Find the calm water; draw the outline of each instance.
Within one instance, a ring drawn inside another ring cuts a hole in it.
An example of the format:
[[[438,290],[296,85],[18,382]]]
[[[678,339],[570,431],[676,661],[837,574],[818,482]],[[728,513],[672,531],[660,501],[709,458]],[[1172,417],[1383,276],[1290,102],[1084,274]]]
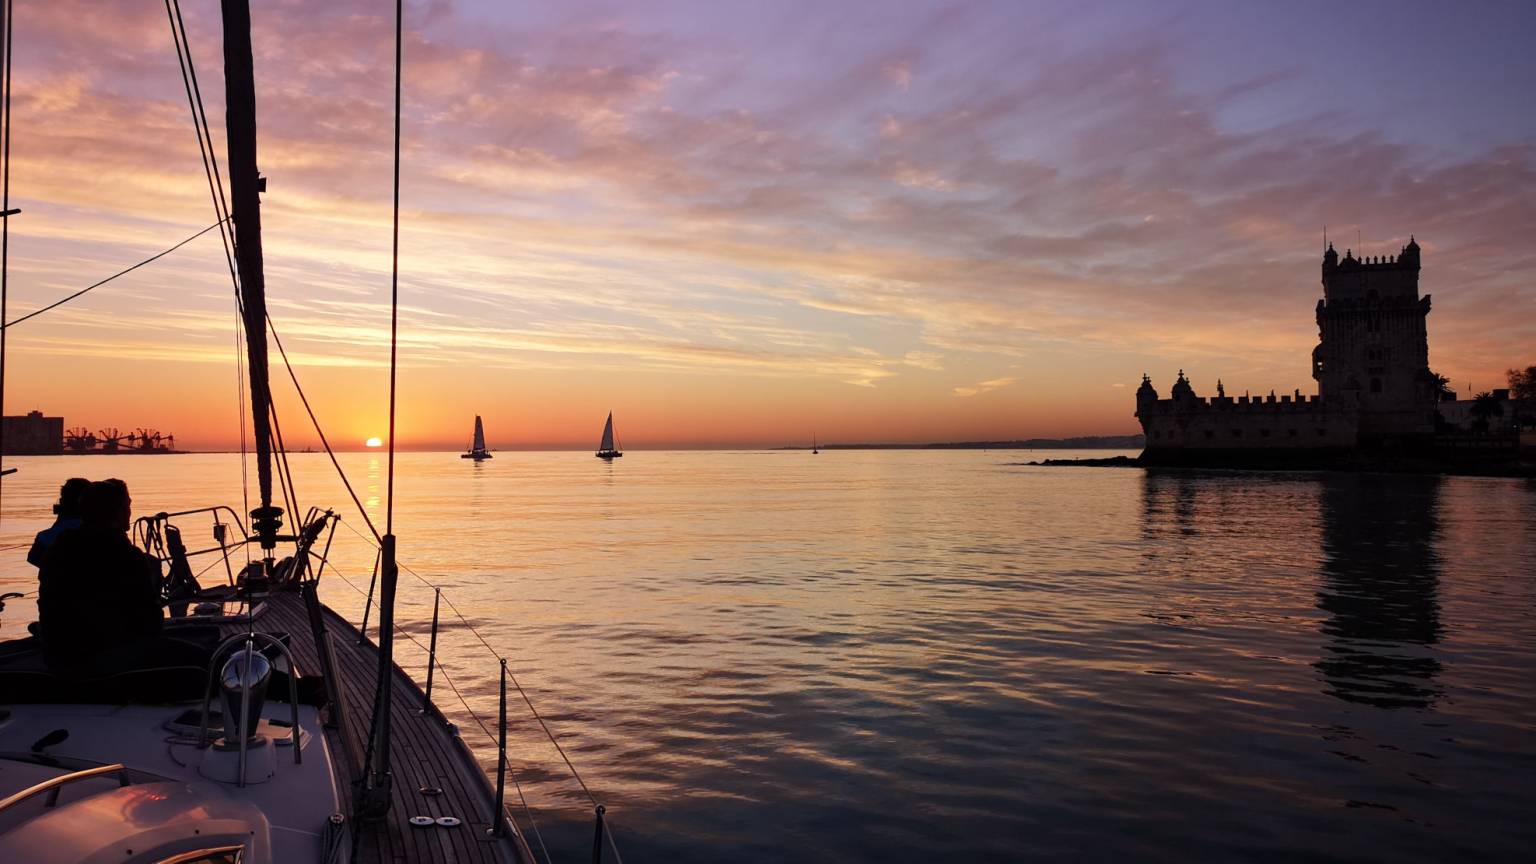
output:
[[[1516,859],[1536,843],[1536,484],[1505,480],[1237,474],[1151,474],[1129,469],[1049,469],[1012,464],[1042,455],[1001,452],[634,453],[610,466],[581,453],[503,454],[481,466],[433,453],[401,456],[397,524],[403,561],[436,583],[505,654],[594,790],[606,799],[625,860],[746,861],[1121,859],[1378,860]],[[2,545],[22,543],[48,520],[47,505],[65,476],[114,474],[130,481],[138,513],[240,501],[237,456],[17,458],[22,471],[4,481]],[[579,860],[591,835],[580,793],[523,712],[512,728],[521,780],[557,859]],[[448,672],[478,710],[494,713],[494,666],[461,628],[443,636]],[[323,456],[294,456],[302,505],[346,503]],[[344,526],[332,551],[338,574],[366,588],[373,552]],[[380,462],[358,453],[345,459],[368,507],[379,510]],[[405,576],[401,619],[423,634],[432,593]],[[19,549],[4,551],[0,583],[13,590],[35,583]],[[328,601],[357,620],[360,596],[328,574]],[[32,608],[10,607],[0,635],[19,633]],[[401,664],[419,672],[422,653],[407,645]],[[188,540],[207,539],[207,525],[186,524]]]

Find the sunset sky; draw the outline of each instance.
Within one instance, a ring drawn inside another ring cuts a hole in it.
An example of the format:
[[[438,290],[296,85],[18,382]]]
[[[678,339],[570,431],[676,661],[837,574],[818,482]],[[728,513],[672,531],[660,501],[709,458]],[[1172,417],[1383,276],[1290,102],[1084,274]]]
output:
[[[1340,249],[1395,254],[1412,232],[1423,247],[1432,365],[1462,389],[1501,386],[1503,369],[1536,361],[1536,4],[1361,3],[466,2],[407,3],[402,251],[401,444],[463,447],[479,412],[492,447],[593,446],[610,408],[628,448],[792,443],[989,439],[1135,432],[1132,391],[1146,371],[1164,391],[1182,367],[1200,391],[1316,392],[1309,375],[1323,225]],[[272,314],[329,434],[348,448],[386,430],[393,3],[375,0],[253,2],[268,291]],[[10,301],[13,319],[173,244],[214,221],[161,0],[17,0],[14,97]],[[234,302],[216,233],[8,334],[6,414],[37,408],[74,426],[158,427],[189,448],[225,448],[237,440]],[[220,28],[215,0],[182,0],[211,119],[223,123]],[[314,443],[285,375],[273,373],[290,447]]]

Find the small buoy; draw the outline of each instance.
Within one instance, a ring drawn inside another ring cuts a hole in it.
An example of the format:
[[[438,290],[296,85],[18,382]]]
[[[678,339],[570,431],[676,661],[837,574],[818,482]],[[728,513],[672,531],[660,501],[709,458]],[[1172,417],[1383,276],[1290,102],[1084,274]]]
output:
[[[435,825],[436,821],[433,817],[423,815],[419,816],[414,816],[410,817],[409,821],[412,826],[418,828],[431,827]]]
[[[459,818],[451,816],[443,816],[436,819],[437,826],[452,828],[457,827],[462,823]]]

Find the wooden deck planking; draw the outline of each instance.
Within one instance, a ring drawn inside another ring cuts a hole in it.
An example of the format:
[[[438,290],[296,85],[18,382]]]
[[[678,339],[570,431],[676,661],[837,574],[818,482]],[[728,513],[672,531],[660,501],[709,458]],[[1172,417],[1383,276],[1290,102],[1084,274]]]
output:
[[[364,825],[359,833],[359,860],[426,862],[520,862],[523,857],[520,839],[496,843],[484,833],[491,825],[492,795],[477,763],[435,709],[422,714],[423,693],[397,665],[389,683],[392,688],[392,804],[388,818],[378,825]],[[362,762],[373,702],[378,653],[371,639],[358,644],[358,630],[328,608],[323,611],[342,699],[344,728],[326,730],[328,743],[341,764],[342,801],[350,808],[352,788]],[[318,674],[321,668],[302,598],[295,592],[282,592],[269,597],[267,611],[257,622],[260,630],[289,632],[295,660],[307,674]],[[463,821],[458,828],[413,828],[408,821],[412,815],[454,815]],[[419,793],[421,786],[440,786],[443,794],[429,798]],[[239,632],[239,626],[230,626],[228,634]]]

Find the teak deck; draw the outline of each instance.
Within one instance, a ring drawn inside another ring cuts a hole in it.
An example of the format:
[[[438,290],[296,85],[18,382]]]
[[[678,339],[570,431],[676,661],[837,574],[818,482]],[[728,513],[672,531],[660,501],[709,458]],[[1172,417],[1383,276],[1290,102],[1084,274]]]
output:
[[[422,713],[423,693],[397,665],[392,674],[391,738],[392,804],[386,821],[358,826],[358,862],[511,862],[532,864],[521,851],[525,846],[508,819],[508,837],[499,840],[488,836],[494,804],[489,787],[469,749],[435,709]],[[343,702],[342,723],[326,730],[329,744],[341,763],[338,778],[344,803],[350,813],[353,783],[360,774],[374,694],[379,651],[371,640],[360,640],[357,629],[326,607],[322,612],[331,647],[339,691]],[[266,612],[256,620],[259,631],[284,631],[292,635],[289,648],[305,674],[319,674],[321,667],[302,596],[287,590],[269,596]],[[456,827],[413,828],[408,819],[417,815],[458,817],[463,823]],[[441,788],[441,795],[429,796],[419,792],[424,786]],[[225,626],[225,636],[244,631],[239,624]]]

